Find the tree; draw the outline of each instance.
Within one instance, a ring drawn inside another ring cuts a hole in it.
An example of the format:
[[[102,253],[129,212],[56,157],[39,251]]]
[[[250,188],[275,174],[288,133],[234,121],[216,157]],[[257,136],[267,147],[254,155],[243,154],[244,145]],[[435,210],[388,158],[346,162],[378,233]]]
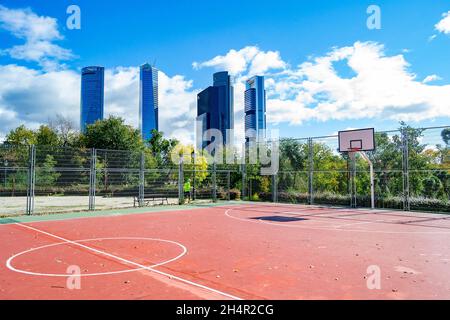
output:
[[[308,166],[308,159],[309,155],[308,150],[308,145],[304,143],[300,143],[299,141],[290,139],[282,139],[280,142],[280,157],[279,161],[281,174],[279,176],[279,181],[278,185],[281,190],[293,190],[301,192],[307,192],[308,188],[308,184],[307,181],[308,175],[303,172]]]
[[[34,133],[35,137],[35,141],[37,145],[42,146],[58,146],[59,144],[59,139],[57,134],[53,129],[48,126],[44,125],[41,125],[39,129]]]
[[[194,176],[194,165],[195,167],[195,183],[198,187],[208,176],[208,165],[206,157],[201,154],[196,154],[195,158],[191,156],[194,154],[194,147],[191,145],[183,145],[179,143],[172,149],[171,153],[176,153],[178,156],[186,158],[183,163],[183,167],[185,172],[184,178],[185,182],[186,182]],[[186,159],[191,160],[186,162]],[[191,182],[194,183],[193,179]]]
[[[444,187],[442,181],[437,177],[433,175],[430,175],[423,180],[424,190],[423,194],[428,198],[434,198],[434,199],[438,198],[442,198],[444,191]]]
[[[75,126],[72,120],[61,115],[57,114],[54,119],[49,119],[48,123],[48,127],[50,127],[57,135],[59,140],[59,144],[64,147],[71,146],[77,146],[79,138],[79,133],[75,130]]]
[[[34,132],[22,125],[15,129],[10,131],[6,137],[5,143],[4,156],[1,156],[6,160],[10,162],[10,166],[14,166],[24,167],[28,166],[29,156],[29,145],[36,144],[36,138]]]
[[[332,148],[324,143],[313,143],[313,154],[314,166],[318,172],[314,173],[314,190],[317,192],[330,192],[343,194],[347,194],[347,174],[343,171],[347,169],[346,162],[341,155],[334,153]]]
[[[295,140],[289,139],[282,139],[280,142],[280,152],[281,164],[284,170],[291,170],[298,171],[305,170],[307,164],[308,154],[305,149],[306,144],[302,144]]]
[[[53,156],[49,154],[47,154],[44,161],[41,167],[37,169],[36,176],[36,182],[37,186],[42,187],[50,187],[55,185],[55,183],[61,175],[60,173],[54,171],[54,166],[55,168],[56,162]]]
[[[35,133],[31,130],[25,127],[25,125],[21,125],[15,129],[11,130],[7,135],[5,140],[5,144],[10,145],[31,145],[36,144],[36,138]]]
[[[164,133],[153,129],[152,132],[152,136],[149,141],[149,148],[153,155],[156,159],[157,163],[160,167],[169,165],[171,161],[170,156],[172,151],[180,142],[176,139],[164,139]]]
[[[142,151],[144,148],[144,144],[138,129],[135,129],[130,126],[125,124],[123,118],[111,116],[104,120],[100,120],[92,124],[87,126],[85,134],[82,134],[81,141],[85,148],[91,148],[113,150],[136,151]]]

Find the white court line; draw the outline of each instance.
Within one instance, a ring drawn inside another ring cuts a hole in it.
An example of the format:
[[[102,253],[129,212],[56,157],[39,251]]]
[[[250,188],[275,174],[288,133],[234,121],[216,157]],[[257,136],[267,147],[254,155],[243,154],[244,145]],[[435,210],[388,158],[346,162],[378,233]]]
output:
[[[391,234],[429,234],[438,235],[436,234],[445,235],[450,234],[450,231],[447,232],[443,231],[396,231],[374,230],[352,229],[337,229],[330,226],[322,226],[324,227],[316,226],[299,225],[297,224],[293,225],[289,225],[277,223],[270,222],[261,220],[253,220],[237,217],[230,214],[234,210],[244,209],[246,207],[237,207],[225,210],[224,215],[231,219],[253,223],[258,223],[283,227],[304,229],[317,230],[335,231],[340,232],[347,232],[368,233]]]
[[[372,221],[364,221],[352,223],[344,224],[335,226],[335,228],[339,228],[349,226],[359,225],[377,223],[388,223],[400,221],[404,221],[406,219],[404,218],[399,218],[395,219],[387,219],[389,220],[384,219],[380,219]],[[345,221],[345,218],[341,218],[344,219]]]
[[[187,248],[183,245],[177,242],[168,240],[152,238],[134,237],[114,237],[112,238],[98,238],[78,240],[74,241],[78,243],[87,242],[110,240],[133,240],[156,241],[164,243],[169,243],[174,244],[182,249],[182,252],[174,258],[155,264],[147,266],[153,268],[161,266],[175,261],[179,259],[184,256],[188,252]],[[13,265],[13,260],[20,256],[43,249],[63,245],[68,243],[66,242],[60,242],[33,248],[23,251],[12,256],[7,260],[6,265],[10,270],[20,273],[37,276],[58,277],[68,277],[67,273],[63,274],[59,274],[43,273],[33,272],[15,268]],[[82,277],[86,277],[99,276],[110,275],[133,272],[138,271],[143,269],[141,268],[133,268],[135,269],[130,269],[98,273],[84,273],[77,276]]]
[[[379,222],[383,222],[383,220],[377,220],[373,221],[369,221],[357,222],[345,224],[337,225],[332,228],[340,228],[350,226],[362,225],[366,224],[370,224]]]
[[[317,222],[321,224],[326,223],[331,224],[335,224],[337,220],[350,220],[346,215],[342,216],[336,215],[326,215],[336,213],[336,211],[327,211],[318,215],[316,214],[308,215],[310,214],[300,214],[293,212],[281,212],[284,214],[288,214],[300,217],[311,217],[310,222],[316,220],[315,222]],[[380,219],[372,221],[363,220],[363,221],[359,220],[358,222],[352,222],[344,224],[331,226],[333,228],[338,228],[350,226],[369,224],[376,223],[384,222],[388,223],[391,222],[404,221],[406,217],[399,217],[401,218],[385,219]],[[320,219],[323,219],[327,221],[321,221]],[[373,214],[377,214],[374,211]],[[368,212],[363,214],[369,214]]]
[[[120,257],[79,243],[61,237],[30,226],[25,225],[20,223],[16,223],[16,225],[32,230],[63,241],[71,244],[97,253],[123,262],[127,264],[136,266],[143,269],[165,276],[171,279],[174,279],[187,284],[209,291],[232,299],[237,300],[243,300],[243,299],[221,291],[187,280],[174,275],[157,270],[152,268]]]

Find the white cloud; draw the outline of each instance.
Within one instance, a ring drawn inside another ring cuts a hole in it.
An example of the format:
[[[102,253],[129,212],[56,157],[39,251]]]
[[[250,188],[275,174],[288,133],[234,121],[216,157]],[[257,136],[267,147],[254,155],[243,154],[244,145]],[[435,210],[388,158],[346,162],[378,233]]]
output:
[[[10,9],[0,5],[0,28],[10,32],[14,37],[25,40],[24,44],[13,46],[12,48],[2,49],[0,53],[7,54],[15,59],[38,62],[43,67],[52,69],[58,67],[58,61],[72,59],[74,56],[71,51],[53,43],[53,42],[64,38],[60,33],[58,29],[57,20],[51,17],[39,16],[30,9]]]
[[[410,65],[402,54],[387,56],[383,45],[373,42],[356,42],[351,46],[334,48],[325,55],[311,58],[296,68],[290,68],[288,64],[280,58],[279,52],[274,51],[262,52],[256,47],[248,47],[238,50],[230,50],[227,54],[217,56],[207,61],[194,64],[194,68],[212,67],[216,69],[227,70],[235,77],[235,125],[237,141],[243,141],[243,108],[245,80],[256,73],[266,75],[267,105],[267,121],[274,124],[285,123],[292,125],[299,125],[306,121],[314,120],[319,121],[373,119],[385,119],[411,121],[418,121],[440,117],[450,117],[450,110],[446,104],[450,99],[450,86],[434,86],[426,83],[439,79],[436,75],[431,75],[422,82],[417,80],[415,74],[410,71]],[[343,64],[351,71],[352,75],[341,75],[336,68],[336,63]]]
[[[371,119],[384,119],[414,121],[450,116],[450,110],[447,103],[450,99],[450,85],[430,85],[430,81],[439,79],[436,75],[431,75],[420,81],[410,69],[411,67],[403,55],[386,55],[383,45],[372,42],[357,42],[350,46],[335,48],[321,56],[313,57],[293,69],[273,51],[263,52],[255,47],[246,47],[240,50],[231,50],[225,55],[197,64],[197,68],[209,67],[220,68],[233,67],[235,94],[235,140],[242,144],[244,132],[244,100],[245,80],[257,71],[266,70],[267,110],[267,121],[274,124],[284,123],[299,125],[309,120],[324,121]],[[0,66],[0,136],[4,136],[9,130],[23,123],[34,128],[59,113],[71,118],[75,123],[79,123],[80,76],[78,72],[68,70],[40,71],[15,65]],[[193,82],[179,75],[171,76],[159,72],[160,130],[185,142],[193,142],[197,89],[193,87]],[[137,127],[138,123],[139,87],[139,67],[118,67],[105,70],[105,114],[118,115],[126,119],[127,123]],[[350,70],[351,76],[339,74],[336,64],[343,65]]]
[[[80,111],[80,74],[74,71],[62,70],[47,72],[15,65],[0,66],[0,137],[4,137],[10,130],[22,124],[32,128],[36,128],[58,114],[68,117],[78,126]],[[196,115],[196,91],[192,89],[192,82],[179,75],[171,77],[161,72],[159,73],[160,97],[159,113],[160,117],[160,130],[171,137],[175,137],[185,142],[193,142],[194,122]],[[105,70],[105,116],[114,115],[124,118],[128,124],[138,128],[139,92],[139,67],[119,67]]]
[[[160,71],[159,74],[159,104],[160,130],[169,136],[176,138],[184,143],[190,143],[194,141],[195,121],[197,114],[197,94],[199,90],[193,89],[193,80],[187,80],[182,76],[178,75],[171,77]]]
[[[422,82],[423,83],[427,83],[439,80],[442,80],[442,78],[435,74],[431,75],[429,75],[426,77],[425,78]]]
[[[435,25],[435,29],[440,32],[446,34],[450,34],[450,10],[442,15],[443,18]]]
[[[335,48],[323,56],[312,58],[293,69],[287,69],[283,72],[266,76],[267,104],[267,121],[275,124],[282,123],[297,125],[310,120],[326,121],[335,120],[353,120],[370,118],[413,121],[418,121],[440,117],[450,117],[450,111],[445,102],[450,100],[450,86],[434,86],[426,83],[440,79],[435,75],[428,76],[423,82],[416,80],[416,75],[409,70],[410,66],[403,55],[387,56],[384,52],[384,46],[373,42],[357,42],[351,46]],[[345,77],[336,70],[335,63],[343,63],[355,74],[351,77]],[[241,73],[240,81],[244,80],[246,75],[251,73],[249,67]]]
[[[203,62],[194,62],[192,66],[196,69],[207,67],[211,67],[222,70],[227,70],[232,76],[237,76],[245,72],[248,75],[262,74],[272,69],[284,69],[288,65],[282,60],[278,51],[266,51],[268,52],[261,51],[257,46],[247,46],[238,51],[233,49],[229,51],[226,55],[220,55]]]
[[[61,71],[43,72],[16,65],[5,65],[0,67],[0,136],[4,136],[8,131],[22,124],[35,128],[57,114],[62,114],[72,119],[79,119],[79,106],[80,82],[78,74],[72,71],[65,70]]]
[[[441,116],[450,117],[450,111],[446,105],[450,98],[450,86],[433,86],[424,84],[416,80],[416,75],[409,71],[410,66],[402,55],[386,56],[382,45],[371,42],[356,42],[353,46],[337,48],[326,55],[300,65],[298,75],[302,77],[302,91],[314,97],[312,102],[299,106],[302,113],[306,108],[314,111],[305,113],[304,120],[315,119],[324,121],[333,120],[372,118],[413,121],[431,119]],[[349,79],[340,76],[333,66],[336,61],[344,61],[356,75]],[[277,106],[273,105],[268,108],[272,110]]]

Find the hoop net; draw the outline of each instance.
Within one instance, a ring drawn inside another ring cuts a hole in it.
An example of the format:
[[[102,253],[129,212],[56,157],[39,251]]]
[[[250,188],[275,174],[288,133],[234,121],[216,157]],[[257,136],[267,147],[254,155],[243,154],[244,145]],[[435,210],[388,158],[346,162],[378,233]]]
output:
[[[350,153],[356,153],[361,151],[361,148],[349,148],[348,151]]]

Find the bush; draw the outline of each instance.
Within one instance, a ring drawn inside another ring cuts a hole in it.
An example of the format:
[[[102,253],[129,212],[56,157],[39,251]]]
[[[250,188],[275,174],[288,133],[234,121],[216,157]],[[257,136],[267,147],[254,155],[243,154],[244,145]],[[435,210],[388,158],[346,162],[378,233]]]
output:
[[[230,200],[240,200],[241,198],[241,193],[239,189],[231,189],[230,192]]]
[[[258,193],[254,193],[251,197],[251,201],[260,201],[260,199]]]
[[[444,200],[421,197],[410,197],[410,204],[411,210],[419,211],[442,212],[450,212],[450,201]],[[314,204],[337,206],[343,206],[345,207],[350,205],[350,196],[330,193],[318,193],[314,195]],[[278,193],[278,201],[282,203],[305,204],[309,203],[309,196],[307,193],[303,193],[292,191],[284,191]],[[382,197],[376,199],[376,208],[397,209],[403,209],[403,197]],[[371,196],[357,196],[356,202],[359,207],[365,207],[369,208],[371,205]],[[257,194],[260,201],[272,201],[272,193],[261,192]]]
[[[223,188],[219,188],[216,192],[217,199],[223,200],[227,200],[228,198],[228,194]]]

